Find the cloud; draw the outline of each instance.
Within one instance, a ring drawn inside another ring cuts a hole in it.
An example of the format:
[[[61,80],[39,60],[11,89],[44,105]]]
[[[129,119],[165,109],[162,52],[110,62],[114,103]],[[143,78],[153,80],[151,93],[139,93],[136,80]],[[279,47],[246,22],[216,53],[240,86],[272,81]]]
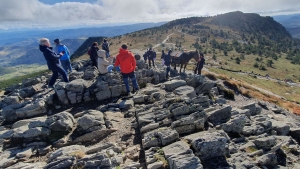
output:
[[[48,5],[36,0],[0,0],[0,28],[4,29],[16,27],[61,27],[75,25],[90,25],[107,23],[134,22],[166,21],[184,17],[213,15],[238,10],[244,12],[259,13],[263,15],[270,15],[299,12],[300,3],[296,0],[267,0],[263,1],[259,0],[244,1],[238,0],[192,0],[188,1],[184,0],[122,0],[95,0],[94,3],[70,2],[63,2],[52,5]]]

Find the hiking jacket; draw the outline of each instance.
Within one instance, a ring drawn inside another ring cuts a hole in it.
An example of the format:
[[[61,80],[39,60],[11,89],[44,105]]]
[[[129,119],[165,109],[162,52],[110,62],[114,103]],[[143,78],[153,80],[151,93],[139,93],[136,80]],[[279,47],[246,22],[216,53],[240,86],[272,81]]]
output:
[[[154,58],[154,52],[151,50],[150,49],[147,53],[148,59],[150,60]]]
[[[90,59],[92,59],[97,60],[98,56],[97,51],[100,49],[96,46],[92,46],[91,48],[91,52]]]
[[[115,67],[120,65],[121,72],[124,73],[130,73],[134,71],[136,67],[136,61],[133,54],[127,50],[120,48],[119,53],[116,57]]]
[[[60,57],[63,55],[57,54],[52,50],[52,47],[45,46],[39,45],[39,49],[43,54],[47,62],[47,65],[49,70],[53,70],[54,68],[59,67],[61,66]]]
[[[56,53],[61,53],[59,52],[65,51],[65,54],[59,59],[62,60],[69,60],[70,58],[70,54],[68,48],[64,45],[60,43],[56,45],[55,50]]]
[[[165,54],[164,61],[164,62],[166,66],[170,66],[171,62],[171,55],[169,55],[173,52],[170,50],[166,56]]]
[[[114,58],[109,57],[107,60],[105,55],[104,57],[98,57],[97,63],[98,67],[98,70],[100,74],[104,74],[108,72],[107,66],[108,67],[110,65],[112,65],[113,59]]]
[[[109,47],[108,42],[104,43],[106,42],[103,42],[102,47],[102,49],[106,51],[107,52],[109,52]]]

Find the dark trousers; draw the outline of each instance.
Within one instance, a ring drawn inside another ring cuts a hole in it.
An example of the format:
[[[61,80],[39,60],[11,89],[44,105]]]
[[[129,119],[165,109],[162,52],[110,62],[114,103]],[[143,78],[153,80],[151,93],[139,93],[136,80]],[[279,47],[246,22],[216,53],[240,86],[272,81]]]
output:
[[[58,76],[58,73],[62,75],[64,82],[69,82],[69,79],[68,79],[66,71],[60,66],[58,66],[53,68],[52,67],[52,72],[53,72],[52,76],[49,82],[49,86],[53,86]]]
[[[203,67],[204,66],[197,66],[194,71],[194,74],[198,74],[201,75],[201,71]]]
[[[98,67],[97,66],[97,59],[91,58],[90,58],[92,62],[92,66]]]
[[[129,78],[131,79],[133,86],[135,89],[135,90],[139,90],[138,83],[137,85],[137,80],[135,74],[135,72],[130,72],[132,73],[122,73],[123,80],[126,88],[127,92],[130,92],[130,89],[128,79]]]
[[[149,67],[151,67],[151,61],[152,63],[154,68],[155,64],[154,66],[154,59],[152,58],[147,59],[149,60]]]

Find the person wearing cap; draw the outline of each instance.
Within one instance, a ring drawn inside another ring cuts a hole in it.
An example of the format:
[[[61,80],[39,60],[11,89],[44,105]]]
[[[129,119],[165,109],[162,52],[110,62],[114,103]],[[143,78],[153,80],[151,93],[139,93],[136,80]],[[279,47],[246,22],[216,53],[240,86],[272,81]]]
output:
[[[169,50],[167,55],[165,55],[164,60],[164,64],[167,66],[166,71],[166,79],[170,78],[169,77],[169,73],[171,69],[170,67],[171,63],[171,56],[172,50]]]
[[[111,73],[113,68],[115,67],[112,65],[113,61],[113,57],[109,57],[107,60],[106,55],[106,51],[105,51],[101,49],[97,51],[98,57],[97,63],[98,65],[98,70],[100,74]]]
[[[69,80],[66,71],[62,68],[61,64],[60,59],[64,54],[65,52],[63,51],[58,54],[53,50],[52,49],[49,39],[45,38],[41,38],[39,41],[39,49],[43,54],[47,62],[48,68],[48,69],[52,71],[52,73],[53,73],[51,78],[49,81],[48,88],[54,88],[54,84],[58,76],[58,74],[61,74],[65,82],[69,82]]]
[[[61,43],[59,39],[55,39],[54,42],[56,46],[55,45],[55,50],[53,50],[57,53],[61,53],[59,52],[65,51],[64,55],[60,58],[61,63],[65,71],[68,73],[69,72],[67,71],[72,72],[72,68],[70,59],[70,55],[69,51],[67,47]]]
[[[194,74],[198,74],[201,75],[201,71],[205,63],[204,54],[202,53],[200,53],[200,58],[194,71]]]
[[[137,93],[139,89],[137,82],[136,76],[134,71],[136,67],[136,61],[133,54],[132,53],[128,51],[127,46],[126,44],[123,44],[119,50],[119,54],[116,56],[115,67],[120,66],[121,72],[125,86],[127,91],[127,95],[130,96],[131,94],[128,79],[129,78],[131,79],[135,92]]]
[[[109,51],[110,53],[109,49],[109,45],[107,41],[107,39],[104,39],[103,43],[102,44],[102,48],[105,52],[106,50],[106,58],[108,58],[110,54]]]

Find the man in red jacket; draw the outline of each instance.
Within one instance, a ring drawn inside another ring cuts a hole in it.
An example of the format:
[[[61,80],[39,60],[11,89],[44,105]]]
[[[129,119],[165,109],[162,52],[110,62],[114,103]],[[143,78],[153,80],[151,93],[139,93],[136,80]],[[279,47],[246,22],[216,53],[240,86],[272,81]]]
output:
[[[128,96],[132,95],[131,94],[129,86],[128,77],[131,78],[132,83],[136,93],[137,93],[139,89],[134,71],[136,67],[136,61],[133,54],[127,50],[127,45],[125,44],[123,44],[120,49],[119,52],[120,53],[116,56],[115,67],[120,66],[121,72],[123,78],[124,84],[125,84]]]

